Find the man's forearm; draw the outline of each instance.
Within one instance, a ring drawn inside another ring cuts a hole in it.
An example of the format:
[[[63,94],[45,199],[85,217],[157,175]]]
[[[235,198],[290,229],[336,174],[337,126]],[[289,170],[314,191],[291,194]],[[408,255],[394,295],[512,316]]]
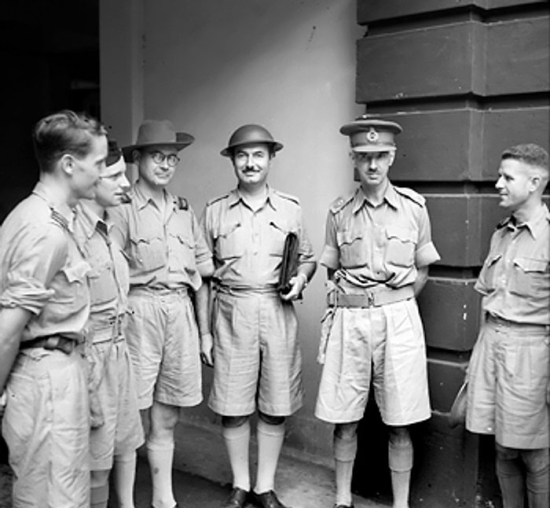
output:
[[[13,366],[16,357],[19,350],[21,335],[24,328],[30,318],[31,313],[21,308],[4,308],[0,310],[0,394],[3,392]]]
[[[200,335],[204,335],[210,333],[210,320],[209,297],[209,290],[208,281],[204,281],[200,288],[196,291],[194,300],[195,314]]]
[[[417,269],[417,276],[415,281],[413,285],[414,293],[415,297],[417,297],[424,287],[428,279],[428,266]]]

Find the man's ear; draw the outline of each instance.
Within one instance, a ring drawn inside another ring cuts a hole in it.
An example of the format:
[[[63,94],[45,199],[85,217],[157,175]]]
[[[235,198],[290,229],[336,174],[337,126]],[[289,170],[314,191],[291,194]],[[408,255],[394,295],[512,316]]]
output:
[[[390,152],[390,162],[389,164],[390,166],[394,164],[393,163],[395,159],[396,154],[396,150],[394,150]]]
[[[534,173],[530,178],[530,191],[535,192],[541,187],[539,186],[543,185],[542,181],[543,182],[541,175],[537,173]],[[541,190],[544,191],[544,189]]]
[[[61,158],[58,163],[63,171],[65,173],[71,176],[74,174],[75,161],[73,156],[69,154],[64,154]]]
[[[138,164],[141,156],[141,152],[140,151],[136,149],[137,150],[133,150],[131,154],[131,159],[132,163]]]

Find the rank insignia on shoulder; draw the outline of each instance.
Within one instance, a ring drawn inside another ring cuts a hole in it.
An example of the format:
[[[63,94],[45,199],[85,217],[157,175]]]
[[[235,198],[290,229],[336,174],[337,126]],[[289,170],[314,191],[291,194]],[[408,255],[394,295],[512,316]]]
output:
[[[177,200],[178,202],[178,208],[181,210],[188,210],[189,207],[188,204],[187,200],[185,198],[178,196]]]

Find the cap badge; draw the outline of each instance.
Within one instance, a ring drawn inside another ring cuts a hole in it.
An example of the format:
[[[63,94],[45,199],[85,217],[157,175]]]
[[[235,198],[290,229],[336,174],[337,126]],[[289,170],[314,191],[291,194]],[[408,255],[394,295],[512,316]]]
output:
[[[379,136],[378,132],[373,128],[371,127],[367,133],[366,136],[367,141],[371,142],[372,143],[376,142],[378,140]]]

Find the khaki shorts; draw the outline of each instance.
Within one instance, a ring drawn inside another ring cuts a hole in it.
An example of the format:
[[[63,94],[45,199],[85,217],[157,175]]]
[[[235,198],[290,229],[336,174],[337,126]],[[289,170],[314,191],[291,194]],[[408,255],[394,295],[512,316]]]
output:
[[[403,426],[428,419],[431,415],[428,390],[426,353],[423,329],[415,299],[365,309],[359,308],[337,308],[327,341],[325,358],[315,413],[319,419],[332,423],[349,423],[361,420],[367,405],[371,379],[376,400],[383,422],[391,426]]]
[[[172,406],[189,407],[198,405],[202,400],[202,386],[198,331],[191,299],[185,290],[157,291],[140,290],[130,292],[129,303],[130,313],[125,334],[127,341],[137,382],[138,402],[140,411],[152,406],[153,400]]]
[[[214,304],[213,320],[214,330],[214,378],[208,406],[218,414],[226,416],[240,416],[252,414],[257,408],[265,414],[273,416],[289,416],[303,405],[303,393],[301,375],[301,354],[297,338],[297,320],[292,303],[284,303],[276,293],[253,293],[241,291],[234,295],[217,294]]]
[[[468,367],[468,397],[466,426],[471,432],[495,435],[496,442],[505,447],[523,449],[539,449],[549,447],[550,408],[546,401],[546,391],[549,378],[549,333],[542,327],[508,326],[491,319],[483,324]]]
[[[6,387],[7,403],[3,420],[3,434],[9,449],[9,461],[14,472],[13,507],[26,507],[88,508],[90,485],[89,460],[89,439],[90,419],[88,401],[88,389],[85,365],[82,356],[76,351],[68,355],[60,351],[46,351],[42,349],[31,349],[19,354]]]
[[[126,342],[122,339],[113,343],[109,341],[92,345],[89,355],[96,364],[100,365],[102,377],[97,391],[104,422],[100,427],[92,429],[90,437],[91,467],[94,471],[111,469],[113,464],[113,456],[135,451],[144,441],[143,430],[138,406],[135,382],[131,365],[131,361]]]

